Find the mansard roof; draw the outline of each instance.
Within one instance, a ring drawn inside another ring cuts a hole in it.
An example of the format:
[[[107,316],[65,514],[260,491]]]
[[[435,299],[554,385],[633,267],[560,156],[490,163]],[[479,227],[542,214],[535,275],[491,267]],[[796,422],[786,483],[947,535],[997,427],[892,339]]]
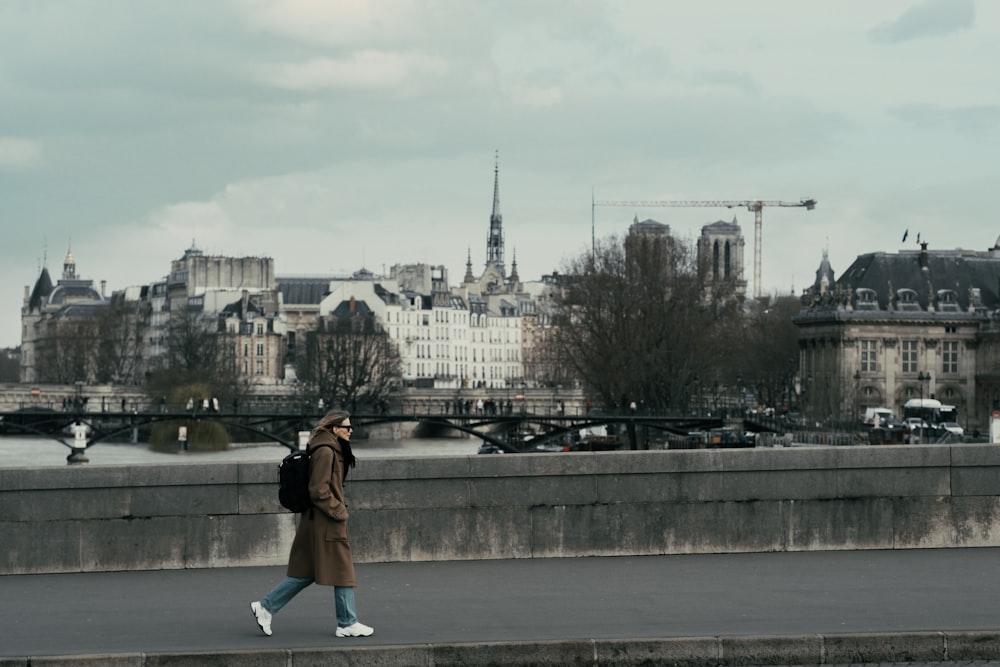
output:
[[[506,317],[513,317],[519,315],[519,309],[516,303],[507,300],[502,297],[499,301],[499,315]]]
[[[376,283],[373,288],[375,295],[381,299],[385,303],[391,305],[395,305],[399,303],[399,295],[387,289],[380,283]]]
[[[99,300],[73,302],[63,306],[51,316],[54,318],[91,318],[95,316],[99,310],[105,309],[110,306],[110,302]]]
[[[243,321],[249,314],[264,316],[265,310],[252,299],[246,299],[247,305],[244,313],[244,299],[240,298],[224,307],[221,312],[225,316],[234,316]]]
[[[812,303],[803,303],[809,311],[851,308],[855,311],[932,312],[979,312],[992,311],[1000,307],[1000,253],[959,250],[924,250],[900,251],[896,253],[876,252],[859,255],[836,282],[831,294],[825,296],[812,292]]]
[[[283,303],[287,305],[294,304],[320,304],[325,296],[329,294],[330,278],[300,278],[276,277],[277,290],[282,294]]]
[[[99,292],[93,287],[93,283],[89,280],[71,279],[63,279],[54,287],[49,295],[48,300],[48,304],[61,304],[76,301],[104,301]]]
[[[837,284],[851,287],[851,289],[868,288],[876,291],[880,308],[888,308],[890,295],[894,298],[900,289],[913,290],[922,309],[927,310],[928,305],[937,300],[939,290],[954,290],[960,310],[968,310],[970,306],[994,310],[1000,302],[998,287],[1000,283],[1000,258],[978,253],[965,254],[961,251],[902,251],[897,254],[875,253],[860,256],[842,275]],[[978,303],[970,303],[970,290],[978,290]]]
[[[343,300],[334,309],[331,314],[337,318],[364,317],[369,317],[375,314],[364,300]]]

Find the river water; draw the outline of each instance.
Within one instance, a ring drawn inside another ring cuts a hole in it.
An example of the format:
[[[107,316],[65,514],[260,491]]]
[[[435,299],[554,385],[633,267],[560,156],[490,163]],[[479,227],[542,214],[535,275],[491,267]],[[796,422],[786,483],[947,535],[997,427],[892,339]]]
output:
[[[278,443],[245,445],[235,444],[228,451],[210,452],[179,451],[168,453],[151,451],[146,444],[97,443],[85,451],[90,465],[177,464],[189,465],[201,462],[278,462],[290,451]],[[430,438],[424,439],[389,440],[359,439],[352,442],[354,454],[362,461],[367,458],[405,458],[476,455],[480,443],[480,439],[464,438]],[[0,468],[17,468],[66,466],[69,447],[53,439],[33,437],[0,436]]]

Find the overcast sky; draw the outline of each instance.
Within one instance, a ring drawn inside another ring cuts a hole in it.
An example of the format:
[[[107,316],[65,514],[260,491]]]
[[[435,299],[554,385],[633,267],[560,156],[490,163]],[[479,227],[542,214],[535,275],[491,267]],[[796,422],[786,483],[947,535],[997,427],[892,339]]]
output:
[[[1,0],[0,5],[0,219],[3,224],[0,347],[20,344],[19,315],[26,285],[33,284],[44,262],[56,280],[70,245],[81,276],[115,289],[157,281],[192,243],[208,254],[273,256],[277,274],[329,275],[417,262],[446,265],[453,285],[462,281],[468,252],[477,274],[483,266],[492,203],[495,153],[499,150],[500,192],[508,268],[515,255],[522,280],[535,280],[591,246],[592,199],[667,200],[818,199],[817,209],[766,208],[763,215],[762,292],[798,292],[813,280],[825,247],[838,277],[861,252],[914,249],[917,233],[933,248],[988,249],[1000,234],[989,193],[997,191],[1000,148],[1000,3],[983,0],[620,0],[383,0],[162,0]],[[753,214],[739,208],[596,208],[596,236],[625,233],[636,215],[667,223],[678,236],[693,239],[705,223],[736,217],[746,237],[747,280],[753,280]]]

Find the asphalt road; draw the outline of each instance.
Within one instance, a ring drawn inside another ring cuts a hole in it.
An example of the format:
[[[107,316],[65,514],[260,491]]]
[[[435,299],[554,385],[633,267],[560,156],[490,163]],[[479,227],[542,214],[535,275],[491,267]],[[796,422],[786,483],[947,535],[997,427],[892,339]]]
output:
[[[274,618],[272,637],[262,636],[249,611],[249,603],[266,593],[285,574],[282,567],[0,576],[0,657],[71,655],[102,653],[247,650],[358,645],[366,646],[577,639],[652,638],[939,631],[996,631],[1000,626],[1000,548],[936,550],[812,552],[370,564],[359,564],[357,598],[360,621],[375,627],[374,637],[337,640],[330,588],[311,586]]]

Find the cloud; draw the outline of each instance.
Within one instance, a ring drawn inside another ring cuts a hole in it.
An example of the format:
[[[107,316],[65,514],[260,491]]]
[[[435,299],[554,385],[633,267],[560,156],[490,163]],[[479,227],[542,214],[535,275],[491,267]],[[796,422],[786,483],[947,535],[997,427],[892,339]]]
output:
[[[370,50],[355,53],[346,58],[316,58],[296,63],[266,64],[258,68],[258,78],[262,83],[278,88],[303,91],[341,88],[346,89],[385,88],[412,88],[415,80],[441,77],[448,71],[448,63],[439,58],[419,53],[398,53]]]
[[[173,236],[209,237],[215,240],[223,240],[232,231],[233,223],[226,209],[216,200],[200,202],[191,201],[172,204],[152,213],[149,217],[154,227],[164,231]]]
[[[33,168],[42,165],[43,155],[41,146],[38,142],[21,138],[0,136],[0,169],[20,170]]]
[[[334,2],[319,0],[235,0],[230,4],[233,11],[243,16],[243,20],[256,31],[282,37],[299,43],[322,47],[348,48],[357,45],[412,43],[426,33],[424,22],[446,20],[446,16],[436,16],[429,6],[413,0],[382,0],[376,3],[365,0],[338,0]]]
[[[973,0],[927,0],[922,4],[912,7],[906,11],[894,21],[881,24],[869,31],[869,38],[876,43],[891,43],[944,35],[958,31],[972,28],[975,22],[975,8]]]
[[[979,105],[949,108],[945,108],[926,105],[909,105],[894,109],[891,114],[900,120],[909,124],[919,130],[927,131],[943,127],[971,139],[980,139],[1000,128],[1000,105]]]

